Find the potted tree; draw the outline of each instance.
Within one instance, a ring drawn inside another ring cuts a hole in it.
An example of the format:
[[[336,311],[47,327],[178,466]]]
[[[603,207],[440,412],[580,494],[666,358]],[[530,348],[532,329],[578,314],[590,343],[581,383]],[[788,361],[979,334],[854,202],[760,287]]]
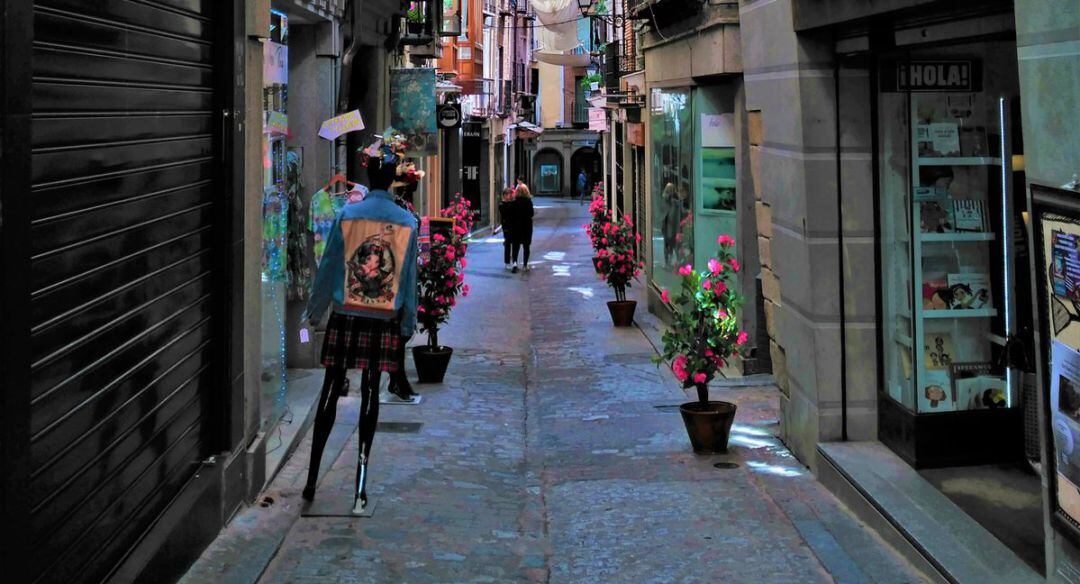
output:
[[[613,220],[607,220],[601,227],[601,237],[604,247],[597,252],[596,268],[599,274],[615,292],[616,299],[607,303],[614,326],[621,327],[632,326],[636,305],[636,301],[626,299],[626,288],[630,287],[632,279],[640,274],[644,264],[637,260],[635,243],[640,236],[635,232],[632,221],[624,217]]]
[[[468,201],[457,195],[451,205],[441,211],[441,216],[455,219],[452,231],[446,234],[436,233],[431,236],[430,248],[425,257],[419,257],[417,318],[421,332],[428,334],[426,344],[413,347],[413,355],[420,383],[441,383],[453,352],[451,347],[440,345],[438,337],[439,328],[448,321],[451,309],[457,304],[457,295],[468,296],[469,286],[464,283],[464,270],[466,266],[467,237],[471,230],[475,216]]]
[[[607,247],[608,241],[603,231],[603,226],[610,222],[610,214],[603,197],[601,184],[594,188],[589,209],[591,220],[583,226],[589,238],[595,254],[592,259],[593,266],[599,274],[599,252]]]
[[[748,334],[738,329],[737,311],[743,302],[742,296],[729,288],[729,281],[740,266],[733,253],[734,240],[728,234],[718,237],[719,250],[716,256],[708,261],[708,271],[697,272],[688,263],[677,270],[682,279],[680,293],[673,299],[665,288],[661,293],[662,300],[673,308],[674,320],[670,330],[663,335],[663,354],[654,358],[657,364],[670,360],[673,372],[684,388],[695,387],[698,400],[680,405],[680,411],[694,451],[698,454],[726,453],[729,433],[736,413],[736,405],[728,402],[709,400],[708,384],[733,355],[743,354]]]
[[[421,36],[423,33],[425,18],[423,3],[419,1],[414,1],[409,3],[409,8],[406,13],[406,31],[409,36]]]

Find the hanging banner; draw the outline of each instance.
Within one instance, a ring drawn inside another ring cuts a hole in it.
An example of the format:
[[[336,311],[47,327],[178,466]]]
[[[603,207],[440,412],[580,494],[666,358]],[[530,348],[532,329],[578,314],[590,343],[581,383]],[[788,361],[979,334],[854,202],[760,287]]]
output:
[[[431,156],[437,154],[436,92],[435,68],[411,68],[409,69],[390,69],[390,92],[391,126],[406,136],[409,141],[409,156]]]
[[[589,108],[589,130],[605,132],[603,131],[608,131],[606,112],[603,108]]]
[[[481,131],[481,124],[477,122],[465,122],[462,127],[462,196],[471,203],[471,208],[479,211],[481,202],[481,183],[480,172],[482,152]]]
[[[288,46],[270,41],[266,41],[263,46],[264,55],[263,62],[263,85],[266,87],[275,84],[281,84],[283,85],[288,83]]]
[[[349,132],[363,130],[365,126],[359,110],[352,111],[330,119],[323,122],[318,134],[322,139],[333,140]]]

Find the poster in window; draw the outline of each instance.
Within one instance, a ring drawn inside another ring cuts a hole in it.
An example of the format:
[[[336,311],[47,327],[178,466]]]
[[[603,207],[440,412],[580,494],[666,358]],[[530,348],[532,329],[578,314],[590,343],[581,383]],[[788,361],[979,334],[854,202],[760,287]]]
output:
[[[1048,487],[1053,527],[1076,545],[1080,545],[1080,449],[1076,448],[1080,432],[1080,289],[1080,193],[1032,184],[1031,189],[1034,242],[1040,328],[1041,360],[1043,364],[1043,423],[1047,440],[1047,459],[1043,461],[1045,474],[1050,478]]]

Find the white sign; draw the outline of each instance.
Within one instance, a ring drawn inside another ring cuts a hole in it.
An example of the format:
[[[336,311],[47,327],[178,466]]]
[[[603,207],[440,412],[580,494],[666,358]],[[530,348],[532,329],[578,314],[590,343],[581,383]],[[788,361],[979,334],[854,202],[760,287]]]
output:
[[[267,87],[274,84],[288,84],[288,46],[270,41],[264,42],[263,79],[263,86]]]
[[[321,137],[328,140],[334,140],[340,136],[349,132],[361,130],[365,127],[361,116],[359,110],[354,110],[323,122],[318,134]]]
[[[734,114],[730,113],[722,114],[701,114],[701,127],[702,147],[719,147],[728,148],[735,147],[734,130]]]

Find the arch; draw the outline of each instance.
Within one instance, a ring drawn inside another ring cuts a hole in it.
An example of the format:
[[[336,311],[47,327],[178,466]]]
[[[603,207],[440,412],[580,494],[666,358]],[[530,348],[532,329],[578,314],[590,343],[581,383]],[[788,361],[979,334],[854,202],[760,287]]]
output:
[[[548,147],[540,150],[533,156],[533,175],[534,179],[533,192],[540,195],[561,195],[563,191],[564,158],[561,152],[553,148]]]
[[[573,196],[578,196],[578,176],[581,171],[584,170],[588,179],[586,188],[588,193],[593,187],[598,182],[603,180],[602,173],[602,160],[599,153],[595,148],[589,147],[581,147],[574,151],[571,157],[570,170],[571,170],[570,181],[573,191]]]

